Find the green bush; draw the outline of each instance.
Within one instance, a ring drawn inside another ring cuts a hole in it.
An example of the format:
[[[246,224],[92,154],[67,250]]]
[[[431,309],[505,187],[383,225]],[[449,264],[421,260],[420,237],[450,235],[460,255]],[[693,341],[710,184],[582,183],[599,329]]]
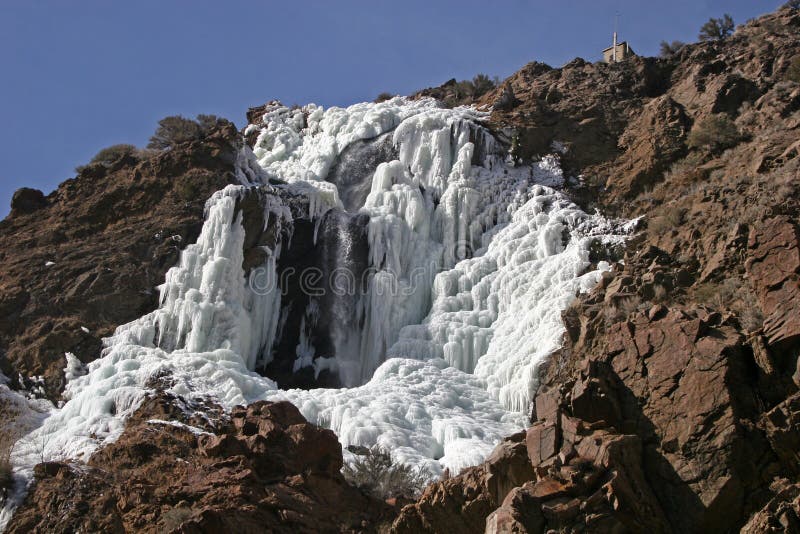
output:
[[[734,22],[732,18],[729,14],[724,14],[722,18],[711,18],[700,28],[699,39],[703,41],[724,39],[732,33],[734,29]]]
[[[177,145],[194,141],[201,140],[217,129],[230,122],[225,119],[212,115],[199,114],[196,119],[189,119],[179,115],[166,117],[160,120],[156,131],[149,141],[147,148],[159,150],[169,149]]]
[[[743,139],[735,124],[727,115],[721,114],[719,115],[711,115],[695,123],[687,138],[687,143],[690,148],[696,148],[707,149],[714,153],[721,151],[736,145]]]
[[[352,463],[345,463],[342,472],[344,476],[350,483],[376,498],[383,499],[398,497],[414,498],[418,496],[427,481],[426,473],[421,469],[417,469],[405,464],[394,464],[388,451],[378,446],[374,446],[356,457]]]

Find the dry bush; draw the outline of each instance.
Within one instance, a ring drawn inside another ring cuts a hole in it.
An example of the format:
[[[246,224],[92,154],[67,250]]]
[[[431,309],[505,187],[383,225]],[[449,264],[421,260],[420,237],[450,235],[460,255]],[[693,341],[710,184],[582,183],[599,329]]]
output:
[[[385,499],[396,497],[416,498],[421,492],[429,478],[424,470],[412,467],[405,464],[396,464],[392,462],[391,454],[386,450],[376,445],[357,456],[352,463],[345,463],[342,472],[346,480],[356,487],[378,499]]]
[[[189,119],[179,115],[166,117],[160,120],[156,131],[150,139],[147,148],[157,150],[165,150],[181,144],[204,139],[211,133],[229,123],[227,120],[213,115],[207,115],[199,114],[196,119]]]
[[[732,276],[717,284],[709,282],[694,289],[694,297],[697,303],[707,305],[719,311],[732,311],[739,317],[741,326],[748,332],[755,332],[762,327],[764,318],[759,304],[752,287],[749,282],[736,276]]]
[[[13,470],[10,458],[14,442],[5,432],[0,438],[0,495],[8,491],[13,485]]]
[[[115,162],[124,157],[130,157],[138,159],[147,154],[137,149],[136,146],[129,144],[117,144],[101,149],[91,160],[89,165],[96,164],[108,167]],[[88,167],[88,165],[80,165],[75,168],[76,173],[80,173]]]
[[[725,38],[733,32],[735,26],[732,18],[729,14],[725,14],[720,18],[710,18],[701,28],[698,37],[701,41],[714,40],[720,40]]]
[[[172,532],[179,528],[182,524],[191,518],[193,514],[192,510],[188,507],[177,506],[164,513],[161,517],[162,526],[160,531],[165,534]]]
[[[667,301],[668,293],[666,287],[657,284],[653,288],[653,296],[652,301],[655,303],[663,303]]]
[[[375,98],[373,102],[375,103],[379,103],[390,100],[395,96],[390,93],[386,92],[382,92]]]
[[[665,207],[661,215],[648,221],[648,230],[653,234],[660,235],[670,233],[685,222],[686,208],[674,205]]]
[[[607,327],[621,321],[625,320],[633,314],[639,311],[643,311],[649,307],[649,303],[643,300],[637,295],[633,295],[628,297],[611,302],[603,311],[606,325]]]
[[[800,54],[792,57],[790,61],[785,75],[786,79],[795,82],[800,82]]]
[[[2,421],[2,427],[0,427],[0,497],[13,487],[13,467],[11,461],[11,455],[16,442],[27,429],[21,427],[18,420],[19,416],[3,399],[0,399],[0,421]]]
[[[717,115],[711,115],[695,123],[687,138],[687,143],[690,148],[696,148],[707,149],[713,153],[717,153],[734,146],[742,141],[742,136],[734,122],[726,114],[719,114]]]
[[[667,58],[671,57],[678,53],[685,45],[687,44],[681,41],[675,40],[671,42],[665,41],[661,41],[660,46],[660,57]]]

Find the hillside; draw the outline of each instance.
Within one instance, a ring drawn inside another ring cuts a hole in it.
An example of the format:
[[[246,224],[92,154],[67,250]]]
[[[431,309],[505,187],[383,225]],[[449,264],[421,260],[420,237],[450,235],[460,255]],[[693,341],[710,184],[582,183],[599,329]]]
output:
[[[800,218],[800,11],[786,8],[746,23],[727,39],[689,44],[668,58],[634,58],[613,65],[574,60],[560,68],[532,62],[471,104],[489,114],[437,108],[428,98],[452,101],[452,84],[424,90],[410,98],[325,116],[320,108],[288,109],[274,102],[250,110],[244,131],[223,124],[204,138],[168,150],[89,166],[49,195],[20,189],[0,230],[0,369],[11,381],[1,390],[9,435],[24,435],[34,425],[20,396],[47,398],[60,406],[34,455],[33,483],[8,524],[8,532],[147,531],[538,532],[800,532]],[[397,459],[438,470],[419,498],[376,499],[341,476],[341,464],[386,435]],[[317,298],[290,274],[308,268],[329,275],[343,265],[369,282],[366,304],[329,295]],[[423,298],[373,292],[383,272],[411,273],[432,263],[437,272],[425,272]],[[67,427],[84,457],[45,454],[62,438],[58,426]],[[277,301],[252,289],[261,273],[280,278],[282,294]],[[65,352],[77,357],[84,377],[65,376]],[[522,287],[544,303],[514,301]],[[3,499],[23,498],[20,478]],[[394,365],[380,361],[381,354],[416,361]],[[542,325],[534,337],[514,326]],[[334,152],[323,132],[336,127]],[[532,268],[551,273],[546,288]]]

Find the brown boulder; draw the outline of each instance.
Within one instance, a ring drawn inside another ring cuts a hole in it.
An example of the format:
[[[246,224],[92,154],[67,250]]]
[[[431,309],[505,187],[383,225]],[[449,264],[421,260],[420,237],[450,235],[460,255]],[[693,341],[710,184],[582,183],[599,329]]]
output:
[[[187,419],[169,396],[161,395],[147,400],[128,422],[126,429],[118,441],[95,452],[86,465],[52,462],[36,466],[36,482],[22,507],[16,511],[7,532],[222,532],[373,532],[394,513],[387,504],[369,497],[347,483],[339,472],[342,464],[341,448],[331,432],[307,423],[295,408],[283,403],[260,402],[245,408],[236,408],[233,413],[256,423],[256,433],[248,434],[250,426],[227,422],[219,407],[210,405],[203,408],[212,418]],[[179,420],[174,423],[158,422],[164,418]]]
[[[17,216],[33,212],[46,206],[47,202],[44,195],[40,190],[24,187],[14,192],[11,202],[11,216]]]

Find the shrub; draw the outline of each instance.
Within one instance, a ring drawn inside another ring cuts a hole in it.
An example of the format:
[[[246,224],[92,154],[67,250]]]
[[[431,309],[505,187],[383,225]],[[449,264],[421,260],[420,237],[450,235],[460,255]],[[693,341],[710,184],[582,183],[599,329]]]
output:
[[[678,52],[687,44],[676,40],[671,42],[661,41],[660,46],[660,56],[666,58],[674,56]]]
[[[421,469],[417,469],[405,464],[394,464],[388,451],[376,445],[357,456],[352,463],[345,463],[342,472],[344,476],[350,483],[376,498],[383,499],[394,497],[400,497],[413,498],[417,497],[428,480],[427,473]]]
[[[128,144],[116,144],[100,150],[92,159],[89,163],[99,163],[107,165],[125,156],[135,156],[138,154],[138,150],[134,145]]]
[[[722,18],[711,18],[700,28],[699,39],[704,41],[724,39],[732,33],[734,29],[734,22],[732,18],[729,14],[724,14]]]
[[[373,102],[376,103],[380,103],[389,100],[395,96],[390,93],[386,92],[382,92],[375,98]]]
[[[177,506],[162,514],[162,522],[163,524],[161,532],[168,533],[175,531],[177,529],[193,515],[191,508],[187,507]]]
[[[649,305],[646,301],[644,303],[638,294],[633,295],[617,300],[613,300],[604,310],[605,326],[609,327],[615,323],[622,321],[638,311],[644,311]]]
[[[496,84],[487,74],[480,73],[473,77],[472,83],[473,89],[473,94],[475,97],[479,97],[495,88]]]
[[[709,116],[695,123],[687,138],[687,143],[690,148],[707,148],[712,152],[718,152],[736,145],[742,140],[741,135],[735,124],[727,115],[720,114]]]
[[[157,130],[151,138],[147,146],[149,148],[162,150],[167,149],[179,144],[200,139],[201,135],[200,124],[196,121],[179,116],[171,116],[163,118],[159,121]]]
[[[788,67],[786,71],[786,78],[791,81],[800,82],[800,55],[795,55],[790,59]]]
[[[90,160],[90,164],[101,164],[105,166],[109,166],[116,161],[125,156],[138,157],[140,156],[140,151],[134,145],[128,144],[117,144],[102,149]],[[80,165],[75,168],[75,172],[79,173],[85,169],[88,165]]]
[[[789,0],[789,1],[785,3],[782,7],[782,8],[795,9],[795,10],[800,9],[800,0]]]
[[[18,431],[16,430],[9,432],[4,427],[0,432],[0,502],[2,495],[6,493],[13,486],[13,471],[10,459],[14,444],[18,436]],[[6,423],[7,427],[15,428],[13,426],[16,421],[12,420]]]
[[[199,114],[195,120],[179,116],[169,116],[160,120],[156,131],[149,141],[147,148],[151,149],[162,150],[168,149],[180,144],[203,139],[215,130],[230,122],[214,115],[207,115]]]

